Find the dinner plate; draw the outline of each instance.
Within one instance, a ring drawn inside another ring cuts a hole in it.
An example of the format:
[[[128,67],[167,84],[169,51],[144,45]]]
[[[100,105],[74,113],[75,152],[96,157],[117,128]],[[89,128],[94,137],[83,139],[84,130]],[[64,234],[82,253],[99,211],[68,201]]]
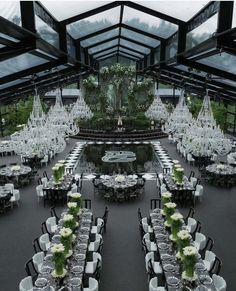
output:
[[[200,275],[199,277],[199,281],[203,284],[205,285],[213,283],[212,282],[212,278],[210,276],[206,275]]]
[[[170,286],[178,286],[178,285],[180,281],[177,277],[171,276],[172,277],[168,277],[167,280],[167,284]]]
[[[163,268],[166,272],[172,272],[176,269],[175,268],[172,264],[165,264],[164,263]]]

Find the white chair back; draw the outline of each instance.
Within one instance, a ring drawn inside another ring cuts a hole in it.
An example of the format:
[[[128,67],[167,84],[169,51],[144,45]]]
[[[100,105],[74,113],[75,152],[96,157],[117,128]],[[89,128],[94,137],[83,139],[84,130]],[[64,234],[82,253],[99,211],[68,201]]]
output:
[[[226,282],[223,277],[219,276],[220,275],[213,274],[212,279],[213,279],[213,283],[216,288],[217,291],[226,291],[227,286]]]
[[[19,291],[28,291],[33,290],[33,285],[32,278],[33,277],[30,276],[26,277],[20,281],[19,287]]]
[[[49,217],[46,221],[46,226],[49,233],[54,233],[53,226],[54,228],[57,224],[56,222],[56,218],[54,215],[53,217]]]
[[[188,219],[187,227],[190,233],[193,233],[195,231],[197,224],[197,222],[194,218],[190,217]]]
[[[91,291],[98,291],[98,282],[95,278],[89,277],[89,286],[88,290]]]
[[[35,268],[39,274],[44,258],[44,252],[39,252],[37,253],[32,257],[33,263],[35,267]]]
[[[204,234],[197,232],[196,231],[195,238],[195,243],[196,241],[199,245],[199,250],[205,249],[204,248],[206,244],[206,236]]]
[[[49,236],[49,234],[47,233],[44,234],[39,237],[39,244],[40,246],[43,251],[47,251],[49,243],[50,243]]]

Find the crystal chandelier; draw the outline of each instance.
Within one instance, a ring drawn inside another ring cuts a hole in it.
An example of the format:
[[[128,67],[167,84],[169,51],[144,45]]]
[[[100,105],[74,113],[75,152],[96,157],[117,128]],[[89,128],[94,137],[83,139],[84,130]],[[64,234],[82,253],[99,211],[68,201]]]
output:
[[[79,133],[79,127],[77,127],[75,120],[74,120],[72,115],[68,113],[68,112],[63,105],[61,97],[60,88],[59,88],[57,89],[56,90],[56,98],[55,105],[51,107],[48,113],[46,123],[50,126],[52,126],[57,133],[66,136],[72,135],[73,136]]]
[[[148,109],[145,113],[145,116],[150,119],[153,120],[162,121],[166,121],[169,115],[165,106],[162,102],[160,97],[158,94],[154,99],[152,103]]]
[[[93,114],[89,107],[86,103],[83,97],[82,96],[78,96],[78,97],[72,108],[70,112],[70,115],[74,120],[79,119],[91,119],[93,116]]]
[[[181,138],[185,133],[191,124],[193,119],[191,114],[186,104],[184,94],[184,90],[181,90],[181,95],[180,93],[179,101],[176,107],[170,116],[165,124],[165,132],[170,133],[171,133],[177,138]]]
[[[42,158],[46,155],[51,151],[54,153],[58,153],[64,150],[66,145],[65,141],[62,135],[58,134],[52,127],[48,125],[46,121],[46,117],[42,109],[40,98],[36,90],[34,98],[33,108],[27,123],[22,130],[10,136],[14,143],[14,151],[19,155],[25,157],[32,158],[36,156]]]
[[[186,133],[183,137],[182,143],[185,147],[187,151],[195,156],[210,156],[214,154],[224,155],[230,152],[232,147],[230,140],[225,137],[222,131],[219,126],[217,126],[216,122],[213,115],[210,102],[210,98],[207,90],[207,94],[204,98],[202,106],[196,121],[192,122],[191,126],[187,129]]]

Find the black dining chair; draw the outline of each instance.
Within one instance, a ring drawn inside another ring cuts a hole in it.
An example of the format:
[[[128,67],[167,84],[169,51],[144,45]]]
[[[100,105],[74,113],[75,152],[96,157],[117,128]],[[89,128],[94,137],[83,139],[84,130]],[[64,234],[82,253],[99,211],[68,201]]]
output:
[[[56,222],[58,223],[59,219],[59,217],[56,212],[55,207],[56,206],[54,206],[50,208],[50,214],[51,216],[56,218]]]
[[[91,209],[91,203],[92,205],[91,199],[83,199],[82,204],[83,202],[83,208]]]
[[[211,277],[213,274],[218,275],[219,275],[222,265],[222,263],[221,259],[217,256],[216,255],[214,263],[209,273],[210,273]]]
[[[161,199],[154,198],[156,199],[150,199],[150,209],[152,210],[158,208],[160,209],[161,207]]]
[[[187,223],[189,217],[193,218],[195,211],[193,207],[190,207],[189,211],[187,215],[184,219],[185,223]]]
[[[37,278],[38,274],[38,273],[34,265],[33,260],[32,258],[26,262],[25,265],[25,269],[27,276],[31,276],[33,279],[33,281]]]

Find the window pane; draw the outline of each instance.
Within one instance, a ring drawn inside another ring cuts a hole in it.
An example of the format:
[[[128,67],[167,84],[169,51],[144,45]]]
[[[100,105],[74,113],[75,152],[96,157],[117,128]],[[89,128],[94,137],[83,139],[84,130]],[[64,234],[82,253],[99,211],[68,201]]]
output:
[[[165,21],[153,16],[131,8],[125,6],[124,11],[123,19],[123,23],[141,30],[149,32],[164,38],[167,38],[175,32],[177,31],[178,27],[178,26],[167,21]]]
[[[72,39],[70,35],[67,34],[67,49],[68,53],[71,57],[76,58],[76,50]]]
[[[5,60],[1,62],[0,63],[0,77],[3,77],[22,70],[29,68],[48,62],[48,61],[44,59],[33,55],[28,53],[27,53]]]
[[[108,53],[117,51],[118,47],[111,49],[101,53],[99,53],[95,55],[94,54],[94,58],[98,58],[104,55],[104,54],[108,54]]]
[[[81,42],[81,44],[83,47],[87,47],[87,46],[95,44],[101,41],[103,41],[112,37],[117,36],[118,36],[119,32],[119,29],[118,28],[104,33],[102,33],[98,35],[87,39]]]
[[[127,49],[121,47],[120,50],[122,52],[131,54],[139,58],[143,58],[143,55],[136,53]]]
[[[204,72],[191,68],[187,67],[189,66],[181,65],[176,66],[174,67],[176,68],[183,71],[193,73],[200,76],[204,77],[208,74],[205,72]]]
[[[102,1],[98,0],[100,1],[66,1],[66,8],[65,5],[65,1],[41,1],[41,2],[49,11],[53,15],[60,21],[69,18],[96,8],[104,5],[107,4],[107,1]]]
[[[132,59],[138,60],[136,57],[130,56],[124,53],[120,52],[119,55],[129,58],[134,58]]]
[[[116,53],[112,53],[106,56],[98,58],[100,59],[98,60],[101,60],[107,58],[114,55]]]
[[[144,47],[133,43],[129,41],[121,39],[120,42],[120,44],[126,46],[127,48],[131,48],[135,50],[140,51],[142,53],[146,54],[150,53],[150,49]]]
[[[0,45],[0,49],[6,46],[1,44]]]
[[[20,5],[20,1],[0,1],[0,16],[1,16],[5,18],[19,26],[21,25],[21,18]]]
[[[59,37],[57,32],[55,31],[48,25],[36,15],[35,14],[35,18],[36,28],[37,31],[40,35],[40,37],[52,45],[58,48],[59,46]]]
[[[142,43],[155,47],[159,45],[160,43],[159,41],[152,38],[146,36],[139,33],[134,32],[130,30],[123,28],[121,30],[121,35],[125,37],[127,37],[131,39],[136,40]]]
[[[210,38],[217,28],[218,14],[217,12],[215,15],[210,18],[205,22],[193,30],[188,33],[187,32],[186,45],[186,49],[190,49],[204,41]]]
[[[90,54],[93,54],[100,51],[115,45],[118,45],[118,39],[116,39],[105,43],[92,48],[88,50],[89,55]]]
[[[154,63],[158,63],[160,60],[160,48],[157,48],[155,53],[154,56]]]
[[[175,56],[176,56],[177,52],[177,40],[176,40],[172,42],[166,46],[166,59],[169,59]]]
[[[236,72],[236,56],[233,56],[227,53],[222,53],[220,54],[211,56],[204,59],[197,61],[200,63],[217,68],[217,69],[224,70],[231,73],[235,74]]]
[[[108,27],[119,23],[120,13],[120,7],[116,7],[94,15],[90,17],[84,19],[73,23],[68,25],[67,24],[67,29],[70,34],[75,38],[79,38],[86,35]]]
[[[0,85],[0,89],[4,89],[9,87],[12,86],[22,83],[28,81],[26,80],[19,79],[11,82],[5,83],[2,85]]]
[[[192,17],[209,2],[208,0],[206,1],[142,1],[140,4],[149,8],[160,12],[179,19],[186,21],[190,19]]]

